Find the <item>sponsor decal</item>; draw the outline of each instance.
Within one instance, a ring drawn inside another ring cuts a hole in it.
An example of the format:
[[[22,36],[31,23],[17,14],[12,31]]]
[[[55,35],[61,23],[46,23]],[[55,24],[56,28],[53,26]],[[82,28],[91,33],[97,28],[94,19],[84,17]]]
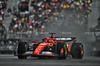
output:
[[[55,38],[58,40],[72,40],[72,38]]]
[[[39,45],[46,45],[48,43],[42,43]]]
[[[32,54],[34,52],[31,51],[29,51],[24,54]]]
[[[50,52],[42,52],[42,54],[53,54]]]
[[[40,47],[44,47],[42,46],[37,46]]]

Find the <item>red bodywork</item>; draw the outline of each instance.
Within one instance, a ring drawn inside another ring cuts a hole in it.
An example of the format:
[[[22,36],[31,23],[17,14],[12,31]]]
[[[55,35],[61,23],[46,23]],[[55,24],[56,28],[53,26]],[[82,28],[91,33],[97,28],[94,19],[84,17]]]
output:
[[[43,43],[40,43],[36,49],[35,50],[33,54],[38,55],[39,55],[44,48],[44,47],[49,46],[51,46],[56,45],[58,40],[55,38],[46,38],[42,39],[43,41]],[[50,54],[44,54],[47,55],[52,55]]]
[[[35,55],[35,56],[38,56],[39,55],[39,56],[43,56],[44,55],[44,56],[57,56],[56,52],[55,54],[43,54],[41,53],[43,49],[47,46],[50,46],[53,47],[53,46],[56,46],[58,42],[63,43],[66,42],[66,39],[64,40],[64,38],[62,38],[61,40],[59,40],[53,36],[52,34],[50,38],[44,38],[44,39],[43,38],[41,43],[37,43],[37,41],[32,41],[34,44],[38,45],[35,49],[32,54],[27,54],[27,53],[24,53],[23,55]],[[71,46],[69,44],[66,44],[66,46],[65,47],[68,52],[68,54],[71,51]],[[63,50],[64,50],[64,48],[60,49],[62,51],[59,53],[63,55]],[[72,41],[72,39],[70,41]],[[67,51],[66,54],[67,54]],[[68,39],[68,38],[67,38]],[[74,39],[73,39],[74,40]],[[67,40],[68,41],[68,40]],[[58,49],[57,49],[58,50]]]
[[[34,51],[33,55],[45,55],[56,56],[58,55],[46,54],[41,54],[41,52],[46,46],[50,46],[57,45],[58,42],[63,43],[64,43],[64,41],[60,41],[53,37],[51,38],[46,38],[42,39],[43,42],[38,45],[38,46]],[[71,51],[71,47],[68,43],[66,47],[68,51],[69,53]],[[63,52],[63,48],[62,47],[61,52]],[[37,41],[32,41],[35,42]]]

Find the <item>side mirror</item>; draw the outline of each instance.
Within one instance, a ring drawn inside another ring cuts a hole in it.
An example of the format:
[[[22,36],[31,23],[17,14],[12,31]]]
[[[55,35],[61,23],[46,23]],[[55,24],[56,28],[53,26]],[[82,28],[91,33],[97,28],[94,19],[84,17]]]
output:
[[[32,41],[33,43],[37,43],[37,41]]]

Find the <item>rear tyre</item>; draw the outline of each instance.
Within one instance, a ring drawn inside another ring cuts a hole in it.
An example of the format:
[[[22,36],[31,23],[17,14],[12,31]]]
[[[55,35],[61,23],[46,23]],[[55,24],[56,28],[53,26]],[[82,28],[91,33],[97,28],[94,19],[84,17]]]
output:
[[[18,49],[18,58],[21,59],[27,59],[27,56],[23,56],[22,54],[23,54],[30,49],[29,48],[29,47],[27,42],[19,42]]]
[[[82,59],[83,57],[84,50],[83,49],[83,44],[81,43],[73,43],[71,49],[72,58],[77,59]]]
[[[67,55],[68,55],[68,51],[66,46],[65,43],[58,43],[57,46],[57,54],[59,54],[58,60],[59,59],[66,59]],[[63,51],[61,54],[62,49]]]

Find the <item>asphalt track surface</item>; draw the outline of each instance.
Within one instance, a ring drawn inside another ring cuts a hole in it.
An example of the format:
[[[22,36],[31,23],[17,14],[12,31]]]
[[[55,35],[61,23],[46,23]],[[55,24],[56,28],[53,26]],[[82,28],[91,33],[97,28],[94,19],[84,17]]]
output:
[[[12,55],[0,55],[0,66],[75,66],[73,65],[78,66],[100,66],[100,57],[96,57],[90,56],[92,57],[88,56],[90,57],[85,57],[82,59],[73,59],[68,57],[66,60],[61,60],[54,58],[40,59],[33,57],[28,57],[28,59],[21,60],[16,57]]]

